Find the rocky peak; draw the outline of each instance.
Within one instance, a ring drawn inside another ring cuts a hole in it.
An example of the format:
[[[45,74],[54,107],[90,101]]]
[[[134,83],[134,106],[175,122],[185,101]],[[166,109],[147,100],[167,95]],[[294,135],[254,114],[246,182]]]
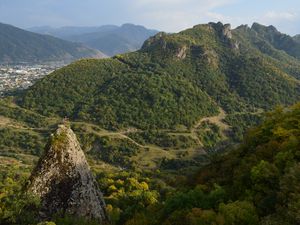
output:
[[[188,53],[189,49],[188,43],[184,43],[187,41],[183,41],[179,38],[173,38],[172,34],[168,34],[163,32],[161,32],[145,41],[145,42],[142,48],[142,51],[145,51],[149,53],[153,53],[157,51],[161,54],[163,52],[165,56],[172,57],[176,59],[182,60],[186,58]]]
[[[225,24],[223,27],[222,34],[229,39],[232,39],[231,26],[230,24]]]
[[[143,50],[145,50],[152,47],[154,45],[158,45],[162,48],[164,49],[166,48],[166,44],[167,44],[165,40],[164,39],[167,35],[168,34],[164,32],[160,32],[158,33],[152,37],[151,37],[145,41],[142,47]]]
[[[92,174],[84,154],[74,132],[66,125],[64,124],[59,126],[55,133],[51,135],[43,156],[39,160],[38,164],[32,173],[28,187],[28,191],[41,198],[41,209],[40,213],[42,218],[50,218],[57,213],[73,215],[90,219],[97,219],[104,222],[107,218],[105,210],[105,204],[102,195]]]
[[[226,39],[232,39],[231,25],[229,24],[224,24],[220,22],[216,23],[210,22],[212,23],[209,23],[210,26],[217,31],[220,35],[221,36]]]

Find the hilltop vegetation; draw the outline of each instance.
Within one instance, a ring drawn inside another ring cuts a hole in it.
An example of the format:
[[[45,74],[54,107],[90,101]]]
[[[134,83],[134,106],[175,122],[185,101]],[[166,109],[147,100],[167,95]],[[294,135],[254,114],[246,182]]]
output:
[[[186,80],[178,76],[172,76],[161,71],[161,75],[147,70],[138,72],[139,68],[129,67],[125,64],[115,59],[107,59],[102,61],[92,60],[81,61],[64,68],[47,77],[39,82],[27,92],[22,100],[21,105],[34,110],[44,115],[58,115],[62,117],[66,116],[72,119],[87,121],[97,124],[109,129],[114,129],[131,126],[143,129],[154,128],[171,128],[179,124],[190,127],[199,117],[216,114],[218,111],[216,104],[211,100],[207,94],[200,90],[197,86]],[[36,99],[36,93],[42,94]],[[65,88],[57,90],[58,86]],[[47,95],[41,93],[47,91]]]
[[[180,124],[190,128],[202,117],[216,115],[219,107],[223,109],[229,114],[239,112],[255,112],[259,109],[269,109],[279,104],[289,105],[299,100],[300,92],[300,84],[296,77],[281,65],[281,63],[277,58],[273,58],[258,49],[248,38],[247,33],[243,34],[238,30],[232,33],[227,25],[211,23],[207,25],[200,25],[188,30],[175,34],[168,35],[161,33],[146,41],[142,49],[138,52],[120,55],[110,59],[100,60],[83,60],[57,71],[38,82],[23,94],[19,100],[20,105],[47,116],[52,115],[66,116],[72,119],[92,122],[111,130],[126,127],[134,127],[143,129],[164,128],[173,129]],[[282,57],[292,60],[289,70],[298,71],[300,64],[296,59],[282,52]],[[281,54],[281,52],[273,48],[274,53]]]

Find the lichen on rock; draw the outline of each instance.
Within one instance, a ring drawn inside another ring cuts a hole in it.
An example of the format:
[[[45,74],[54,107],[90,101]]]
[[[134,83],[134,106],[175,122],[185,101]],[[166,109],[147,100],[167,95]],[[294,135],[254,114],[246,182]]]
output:
[[[47,219],[58,214],[64,215],[68,214],[89,219],[97,219],[100,221],[104,221],[108,219],[105,210],[105,203],[101,192],[91,172],[83,151],[82,150],[74,132],[67,125],[59,125],[59,126],[55,133],[51,135],[48,143],[46,146],[44,154],[40,159],[29,180],[29,184],[27,190],[41,199],[41,208],[40,213],[41,217]]]

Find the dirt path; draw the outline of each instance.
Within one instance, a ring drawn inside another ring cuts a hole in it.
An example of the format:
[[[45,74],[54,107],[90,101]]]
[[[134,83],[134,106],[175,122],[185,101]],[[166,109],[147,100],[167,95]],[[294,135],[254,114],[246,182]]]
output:
[[[221,108],[219,108],[219,113],[217,116],[207,117],[202,118],[195,124],[191,130],[191,134],[197,141],[200,146],[204,146],[203,145],[197,134],[197,129],[203,122],[207,122],[215,124],[219,127],[220,127],[222,134],[226,133],[224,132],[230,129],[230,126],[222,121],[225,119],[226,115],[225,111]]]
[[[164,149],[162,148],[157,146],[149,145],[143,145],[137,142],[133,139],[126,135],[126,134],[134,132],[139,132],[139,130],[131,128],[130,130],[116,131],[117,132],[100,129],[98,132],[99,127],[93,124],[91,124],[83,122],[72,122],[72,124],[82,125],[86,128],[88,132],[91,132],[101,137],[106,136],[114,136],[125,139],[129,140],[136,145],[141,148],[146,149],[151,149],[156,151]],[[222,133],[224,134],[224,132],[230,128],[227,124],[222,121],[226,118],[226,114],[224,110],[220,108],[219,111],[220,112],[217,116],[207,117],[201,118],[193,127],[190,132],[191,133],[185,133],[185,135],[189,135],[193,137],[198,143],[201,148],[203,145],[196,132],[198,127],[204,122],[207,121],[211,123],[215,124],[220,127]],[[181,151],[185,151],[187,150],[183,150]],[[181,150],[176,150],[179,151]]]
[[[201,125],[201,123],[205,122],[206,121],[211,122],[209,123],[213,123],[217,125],[223,130],[228,130],[230,128],[228,124],[224,123],[223,120],[225,119],[226,115],[225,111],[221,108],[219,108],[220,113],[217,116],[209,117],[202,118],[195,126],[194,128],[196,128]]]

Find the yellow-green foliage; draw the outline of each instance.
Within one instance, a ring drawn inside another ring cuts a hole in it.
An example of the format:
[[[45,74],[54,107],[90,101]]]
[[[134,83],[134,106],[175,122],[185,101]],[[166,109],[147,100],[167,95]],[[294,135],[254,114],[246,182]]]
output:
[[[146,177],[142,176],[142,174],[134,173],[120,172],[122,173],[108,174],[101,174],[101,178],[98,180],[100,187],[104,194],[107,205],[107,210],[114,224],[119,224],[125,221],[132,216],[137,212],[151,206],[155,205],[159,200],[160,196],[158,191],[154,190],[152,186],[154,185],[155,181],[151,181]]]
[[[10,165],[0,164],[0,224],[10,225],[13,224],[23,225],[34,224],[37,222],[37,216],[39,204],[39,199],[28,194],[23,192],[25,183],[29,175],[30,170],[31,169],[24,165],[19,165],[15,162],[11,162]]]

